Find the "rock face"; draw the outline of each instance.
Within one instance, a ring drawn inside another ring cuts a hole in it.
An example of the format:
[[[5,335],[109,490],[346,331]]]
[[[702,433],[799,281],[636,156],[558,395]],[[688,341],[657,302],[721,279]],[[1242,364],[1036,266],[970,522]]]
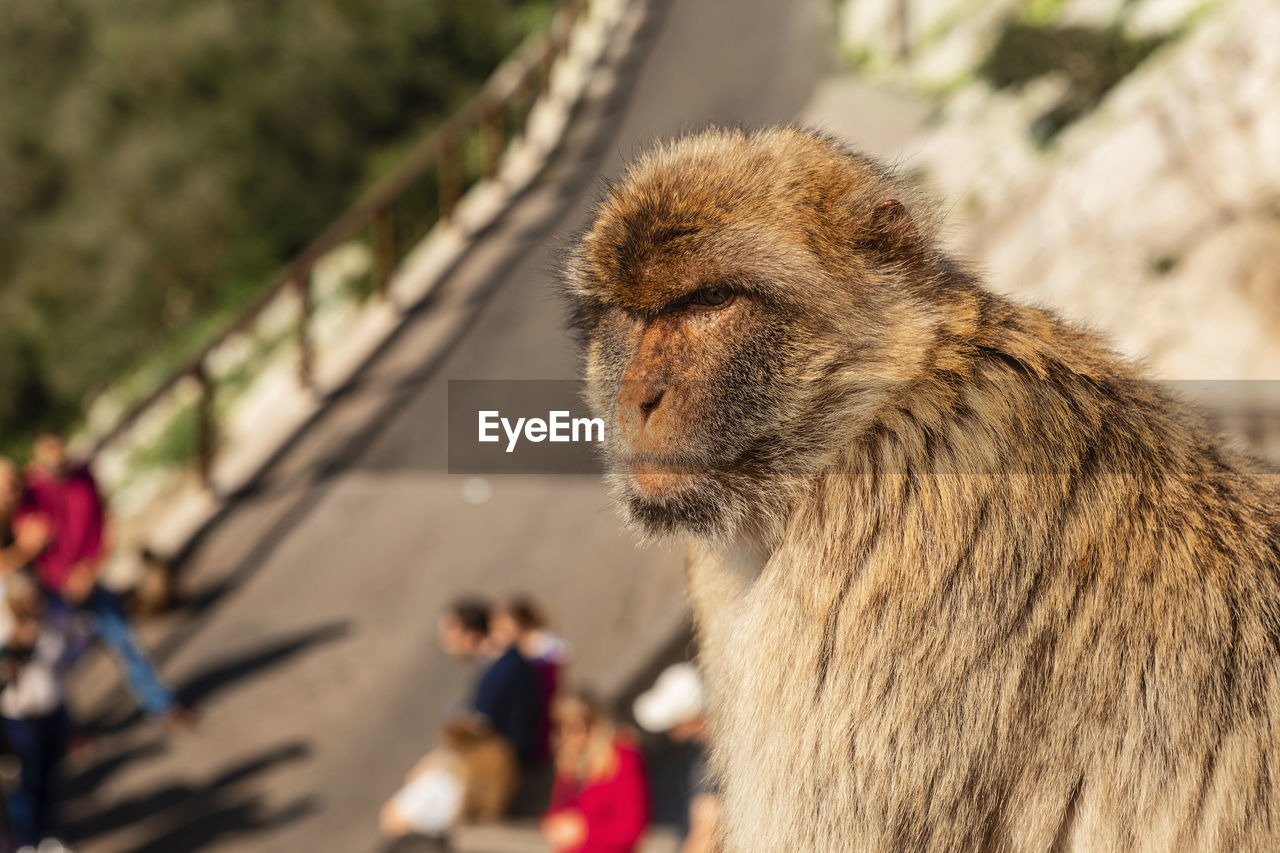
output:
[[[1033,141],[1027,127],[1066,84],[1051,74],[1015,89],[996,91],[973,75],[943,95],[938,118],[909,164],[950,203],[958,252],[980,263],[994,289],[1051,307],[1108,335],[1123,352],[1146,362],[1156,376],[1174,380],[1280,380],[1280,48],[1280,4],[1270,0],[1237,0],[1209,5],[1161,0],[1132,3],[1070,0],[1052,9],[1054,25],[1110,27],[1146,36],[1156,32],[1171,39],[1107,92],[1099,104],[1042,147]],[[914,68],[928,63],[929,43],[921,41],[907,65],[907,78],[920,80]],[[863,20],[896,3],[858,0]],[[1054,5],[1033,2],[1018,7],[1024,19],[1028,8]],[[1258,396],[1280,401],[1253,383]]]
[[[1211,17],[1181,41],[1168,46],[1113,89],[1097,110],[1066,132],[1044,155],[1012,154],[1008,166],[972,171],[933,143],[923,157],[948,192],[970,200],[972,246],[985,263],[995,288],[1040,301],[1101,328],[1128,354],[1147,360],[1158,374],[1175,379],[1280,379],[1280,328],[1275,311],[1280,288],[1280,112],[1280,6],[1268,0],[1240,0]],[[998,151],[1003,141],[988,137],[981,142]],[[945,141],[950,131],[942,130],[934,142]]]
[[[1002,22],[1022,4],[1022,0],[846,0],[841,6],[839,26],[842,45],[849,55],[873,68],[898,66],[906,56],[911,60],[903,69],[915,84],[928,88],[944,85],[972,71],[985,55]]]

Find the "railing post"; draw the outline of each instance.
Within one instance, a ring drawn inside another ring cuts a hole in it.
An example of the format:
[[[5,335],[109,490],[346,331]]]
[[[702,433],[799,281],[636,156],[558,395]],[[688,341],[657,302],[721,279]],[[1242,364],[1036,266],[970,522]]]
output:
[[[897,0],[896,6],[895,25],[898,42],[898,60],[904,64],[910,59],[911,51],[910,20],[910,0]]]
[[[215,392],[214,385],[205,365],[201,360],[192,371],[192,376],[196,383],[197,395],[195,406],[195,439],[196,465],[199,482],[202,488],[212,492],[213,486],[212,473],[217,441],[217,430],[214,413],[214,402]]]
[[[502,103],[497,103],[488,112],[481,121],[480,133],[483,152],[483,169],[485,178],[492,179],[497,173],[505,146],[504,133],[504,121]]]
[[[526,73],[521,76],[507,103],[506,108],[512,111],[512,130],[514,136],[523,137],[527,130],[527,116],[535,95],[530,75]]]
[[[456,140],[448,136],[441,141],[436,165],[439,194],[439,216],[442,221],[450,218],[461,195],[462,180],[461,165],[458,161],[460,152]]]
[[[372,218],[370,225],[370,236],[372,256],[372,274],[374,291],[379,298],[386,299],[391,275],[396,262],[395,253],[394,215],[392,207],[388,206],[377,211]]]
[[[574,27],[580,15],[580,7],[586,5],[573,0],[569,2],[560,4],[556,12],[557,16],[554,33],[554,58],[558,58],[567,51]]]
[[[559,49],[558,25],[559,19],[558,16],[550,37],[544,45],[539,63],[538,80],[538,92],[544,94],[549,91],[552,71]]]
[[[299,310],[296,335],[299,354],[298,369],[299,384],[306,390],[315,391],[314,362],[314,349],[310,327],[313,311],[313,302],[310,283],[311,276],[309,267],[295,270],[291,282],[299,302]]]

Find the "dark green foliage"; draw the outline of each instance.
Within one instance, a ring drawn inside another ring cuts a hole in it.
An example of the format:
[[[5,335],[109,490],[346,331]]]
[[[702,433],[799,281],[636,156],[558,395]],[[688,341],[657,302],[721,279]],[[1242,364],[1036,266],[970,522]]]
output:
[[[1038,142],[1046,143],[1068,125],[1097,106],[1106,92],[1144,61],[1167,37],[1132,39],[1115,29],[1096,29],[1073,26],[1039,26],[1010,21],[977,73],[997,89],[1016,87],[1051,73],[1061,73],[1068,79],[1068,88],[1062,99],[1034,122],[1030,130]]]
[[[241,305],[390,163],[381,150],[396,150],[459,106],[546,12],[547,0],[0,0],[0,275],[0,445],[39,425],[66,425],[93,392],[160,352],[178,354],[200,343],[189,339],[203,317]]]

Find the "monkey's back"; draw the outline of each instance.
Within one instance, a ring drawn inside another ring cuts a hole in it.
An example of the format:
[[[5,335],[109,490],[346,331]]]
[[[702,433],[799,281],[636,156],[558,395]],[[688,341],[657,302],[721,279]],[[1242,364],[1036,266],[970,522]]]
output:
[[[757,581],[732,605],[708,660],[720,701],[716,760],[725,782],[728,850],[999,849],[1274,849],[1280,842],[1280,773],[1274,733],[1279,722],[1280,516],[1273,477],[1259,473],[1218,447],[1192,413],[1078,338],[1036,363],[1009,345],[982,357],[962,384],[944,377],[884,417],[810,493]],[[1072,354],[1097,362],[1081,374]],[[795,803],[816,803],[809,813],[795,813]]]

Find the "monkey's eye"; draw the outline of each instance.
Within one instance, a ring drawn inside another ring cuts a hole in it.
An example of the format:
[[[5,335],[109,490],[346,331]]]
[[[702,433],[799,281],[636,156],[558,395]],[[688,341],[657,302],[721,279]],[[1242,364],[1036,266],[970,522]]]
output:
[[[708,307],[722,307],[730,303],[734,297],[733,291],[723,286],[709,286],[701,289],[693,294],[691,300],[692,304]]]

